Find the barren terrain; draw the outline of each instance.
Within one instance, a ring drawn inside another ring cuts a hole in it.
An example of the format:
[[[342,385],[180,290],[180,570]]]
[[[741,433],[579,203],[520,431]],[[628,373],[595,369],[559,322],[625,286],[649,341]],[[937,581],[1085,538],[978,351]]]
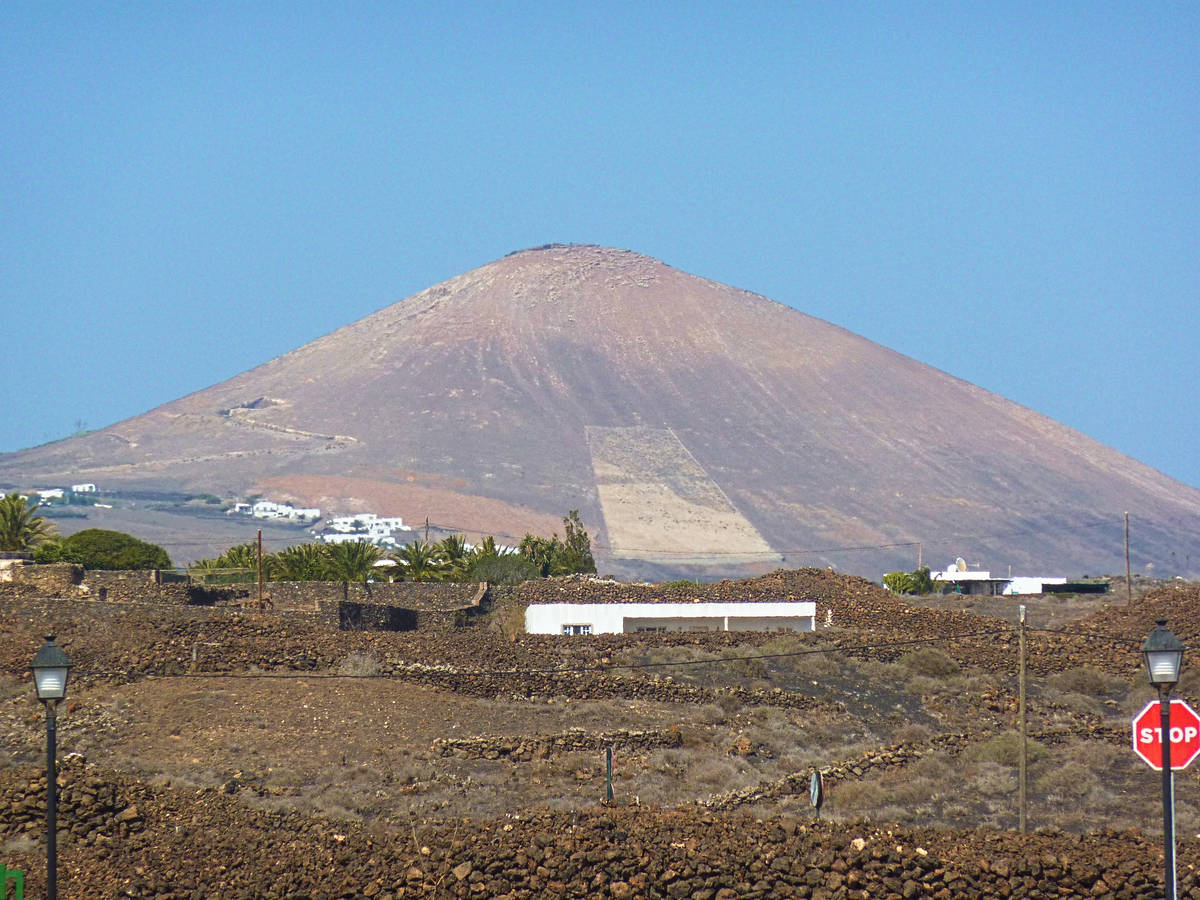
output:
[[[1154,896],[1160,863],[1158,778],[1128,748],[1128,719],[1151,698],[1137,649],[1160,614],[1188,645],[1200,640],[1200,586],[1179,583],[1154,586],[1125,606],[1123,593],[1089,603],[1083,615],[1053,615],[1063,598],[1024,598],[1030,609],[1030,837],[1017,836],[1016,636],[1000,597],[979,611],[913,607],[865,581],[812,569],[739,583],[643,587],[567,579],[533,583],[498,597],[491,619],[456,631],[424,634],[332,631],[303,618],[232,609],[66,601],[11,592],[2,596],[0,735],[11,764],[0,776],[2,861],[28,871],[33,896],[39,888],[43,727],[26,668],[45,631],[54,629],[75,663],[68,703],[60,712],[59,754],[82,754],[64,762],[61,860],[63,897],[373,897],[456,896],[765,897]],[[552,638],[512,634],[513,612],[529,601],[639,593],[662,596],[811,597],[830,624],[811,635],[677,635]],[[1200,786],[1194,773],[1180,773],[1176,785],[1184,896],[1200,896],[1191,867],[1200,862]],[[817,824],[807,797],[808,775],[824,770],[828,799]],[[614,748],[613,804],[605,804],[605,747]],[[1200,677],[1191,672],[1179,689],[1184,698],[1200,698]]]

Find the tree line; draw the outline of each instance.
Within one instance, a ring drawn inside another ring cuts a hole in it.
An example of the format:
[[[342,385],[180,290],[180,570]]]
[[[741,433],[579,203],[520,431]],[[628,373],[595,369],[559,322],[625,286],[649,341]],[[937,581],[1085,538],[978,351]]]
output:
[[[558,575],[597,572],[589,538],[576,509],[563,518],[564,536],[542,537],[527,533],[515,551],[500,548],[491,535],[469,548],[464,536],[456,533],[436,542],[417,540],[388,553],[373,544],[356,541],[332,544],[305,543],[262,556],[264,578],[277,581],[348,581],[387,580],[512,583]],[[71,562],[89,569],[168,569],[173,566],[166,550],[122,532],[90,528],[62,539],[54,525],[36,512],[41,507],[13,492],[0,498],[0,551],[31,552],[38,563]],[[216,558],[199,560],[188,571],[208,574],[210,583],[245,579],[247,569],[257,575],[258,549],[254,543],[235,545]]]
[[[557,575],[597,572],[589,538],[576,509],[563,518],[565,537],[556,534],[549,538],[526,534],[516,551],[502,550],[491,535],[470,548],[464,536],[456,533],[434,543],[419,539],[388,552],[372,544],[355,540],[331,544],[305,543],[262,556],[263,578],[272,581],[341,581],[346,582],[385,581],[514,583]],[[207,573],[210,583],[245,579],[247,571],[256,575],[258,566],[258,548],[253,542],[233,546],[216,558],[200,560],[188,570],[201,575]]]

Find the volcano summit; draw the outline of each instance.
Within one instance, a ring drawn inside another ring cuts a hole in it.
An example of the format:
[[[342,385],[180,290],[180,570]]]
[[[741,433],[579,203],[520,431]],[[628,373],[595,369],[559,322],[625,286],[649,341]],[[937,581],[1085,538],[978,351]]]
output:
[[[253,492],[338,512],[372,511],[510,538],[532,531],[549,535],[567,509],[580,508],[603,571],[706,574],[740,573],[779,566],[828,565],[877,578],[883,569],[915,566],[918,542],[934,567],[961,554],[997,571],[1006,566],[1076,574],[1122,570],[1122,513],[1128,510],[1136,523],[1134,565],[1156,564],[1159,575],[1200,568],[1200,492],[1026,408],[764,297],[693,276],[632,252],[589,246],[551,246],[516,253],[435,286],[225,382],[95,432],[0,457],[0,482],[21,486],[91,480],[109,488],[203,492],[242,497]]]

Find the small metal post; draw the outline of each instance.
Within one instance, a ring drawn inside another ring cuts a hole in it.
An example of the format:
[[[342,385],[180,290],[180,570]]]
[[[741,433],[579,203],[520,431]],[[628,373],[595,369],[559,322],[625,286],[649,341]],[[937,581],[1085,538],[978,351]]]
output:
[[[612,804],[614,797],[612,780],[613,766],[613,751],[611,745],[605,749],[606,761],[606,801]]]
[[[56,701],[46,701],[47,743],[47,773],[48,781],[47,804],[47,900],[57,900],[57,784],[56,761]]]
[[[1161,725],[1163,821],[1164,841],[1164,900],[1175,900],[1176,896],[1173,784],[1170,729],[1170,701],[1169,690],[1160,689],[1160,703]]]

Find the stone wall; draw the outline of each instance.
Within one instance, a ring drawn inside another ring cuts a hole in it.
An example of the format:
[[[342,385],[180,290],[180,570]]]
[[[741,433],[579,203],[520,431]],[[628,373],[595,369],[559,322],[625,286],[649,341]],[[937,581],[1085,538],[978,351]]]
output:
[[[29,585],[46,594],[55,595],[70,591],[82,583],[84,576],[84,570],[82,566],[70,563],[56,563],[52,564],[28,564],[12,567],[12,582]]]
[[[676,727],[657,730],[622,730],[600,733],[590,733],[580,729],[549,735],[536,735],[523,738],[506,738],[486,737],[437,739],[430,750],[434,756],[464,759],[490,759],[509,758],[520,761],[548,758],[554,754],[595,751],[610,747],[628,752],[682,746],[682,734]]]
[[[341,601],[322,601],[317,602],[316,618],[325,624],[346,631],[357,630],[410,631],[416,629],[418,616],[414,611],[397,606]]]
[[[339,601],[384,606],[395,606],[413,610],[430,611],[449,611],[478,605],[484,594],[483,586],[474,584],[401,582],[367,583],[278,581],[267,584],[264,589],[269,595],[275,610],[316,610],[319,604]]]
[[[63,883],[70,895],[171,900],[182,897],[362,897],[392,900],[423,898],[601,897],[616,900],[687,898],[698,900],[792,897],[813,900],[1015,900],[1019,898],[1094,898],[1098,900],[1154,900],[1163,896],[1160,838],[1135,832],[1100,831],[1089,835],[1021,834],[986,829],[957,831],[810,820],[792,816],[753,817],[692,809],[670,810],[619,805],[577,811],[525,810],[501,819],[428,820],[393,829],[256,808],[219,788],[152,786],[67,759],[59,773],[60,862],[70,875]],[[10,848],[4,863],[26,872],[28,896],[42,895],[45,776],[34,767],[0,770],[0,836]],[[1178,845],[1179,897],[1199,898],[1200,843],[1183,836]]]
[[[208,587],[189,583],[175,575],[154,570],[133,570],[123,571],[85,570],[81,565],[70,563],[14,566],[12,584],[25,592],[44,596],[118,603],[153,602],[181,605],[217,605],[238,603],[250,593],[244,586]]]

